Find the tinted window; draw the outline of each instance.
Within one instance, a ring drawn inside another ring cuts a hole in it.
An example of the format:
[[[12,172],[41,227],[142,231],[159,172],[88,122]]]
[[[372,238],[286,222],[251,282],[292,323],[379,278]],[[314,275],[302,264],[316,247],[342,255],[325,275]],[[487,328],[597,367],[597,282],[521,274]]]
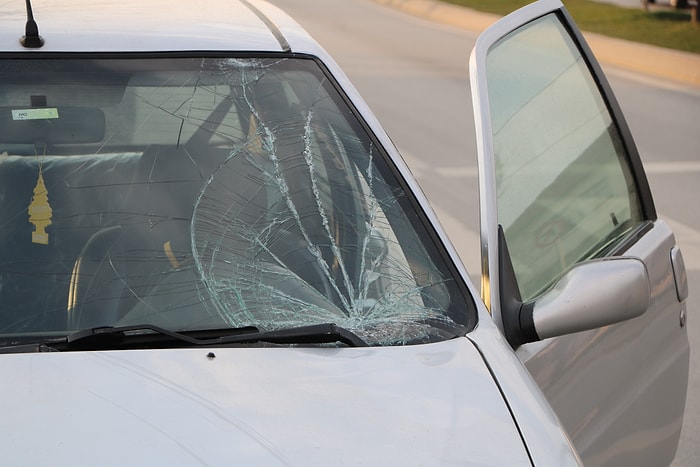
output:
[[[553,13],[519,29],[503,39],[488,52],[487,69],[498,191],[498,222],[503,226],[523,299],[530,300],[547,288],[570,267],[580,261],[605,254],[608,248],[643,221],[635,183],[631,175],[628,159],[616,127],[583,58]]]

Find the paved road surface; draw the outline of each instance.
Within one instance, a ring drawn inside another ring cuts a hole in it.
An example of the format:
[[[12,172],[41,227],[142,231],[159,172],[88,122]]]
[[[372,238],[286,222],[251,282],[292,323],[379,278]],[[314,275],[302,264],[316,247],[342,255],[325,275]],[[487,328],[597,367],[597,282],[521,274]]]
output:
[[[290,13],[318,39],[341,65],[382,122],[418,179],[470,271],[478,276],[478,208],[475,145],[467,62],[477,34],[425,21],[364,0],[271,0]],[[643,158],[659,213],[673,228],[684,253],[690,281],[689,328],[692,349],[700,349],[700,212],[698,205],[700,198],[700,88],[684,87],[631,75],[621,70],[605,69],[625,112]],[[700,466],[700,350],[691,352],[691,381],[681,442],[674,466]]]

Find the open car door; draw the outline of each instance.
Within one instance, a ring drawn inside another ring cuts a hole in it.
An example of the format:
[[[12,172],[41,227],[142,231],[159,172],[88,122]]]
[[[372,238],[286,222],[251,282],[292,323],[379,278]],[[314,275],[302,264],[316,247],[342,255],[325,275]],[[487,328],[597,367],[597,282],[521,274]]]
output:
[[[670,463],[675,454],[681,428],[687,388],[689,348],[685,324],[687,281],[682,257],[669,226],[657,218],[649,186],[631,134],[602,71],[566,10],[558,0],[542,0],[504,18],[482,34],[471,56],[470,67],[478,146],[481,208],[482,297],[498,326],[531,372],[570,435],[585,465],[661,465]]]

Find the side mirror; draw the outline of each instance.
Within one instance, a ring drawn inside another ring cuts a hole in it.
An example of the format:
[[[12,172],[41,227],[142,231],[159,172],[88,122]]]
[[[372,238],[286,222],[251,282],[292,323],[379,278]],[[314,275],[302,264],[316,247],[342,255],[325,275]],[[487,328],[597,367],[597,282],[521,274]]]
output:
[[[640,316],[648,309],[650,301],[650,285],[647,269],[643,262],[635,258],[625,258],[619,257],[599,260],[578,264],[566,273],[555,286],[537,300],[532,308],[532,318],[535,330],[540,339],[558,336],[602,327]]]
[[[501,310],[506,338],[514,349],[525,343],[577,332],[590,330],[624,321],[641,315],[648,309],[651,298],[651,289],[648,272],[644,263],[636,258],[614,257],[589,261],[577,264],[561,277],[553,287],[532,302],[522,303],[503,232],[499,229],[501,279],[500,284]]]

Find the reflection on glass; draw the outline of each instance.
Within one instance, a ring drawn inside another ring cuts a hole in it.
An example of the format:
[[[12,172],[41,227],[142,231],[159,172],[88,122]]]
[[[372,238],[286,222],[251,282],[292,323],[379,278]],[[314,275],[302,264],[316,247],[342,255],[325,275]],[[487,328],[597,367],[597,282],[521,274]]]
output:
[[[523,300],[530,300],[546,289],[573,264],[603,253],[607,247],[641,221],[639,203],[620,137],[584,60],[555,15],[551,14],[529,24],[505,37],[490,50],[487,60],[488,87],[493,131],[498,199],[498,220],[504,229]]]

